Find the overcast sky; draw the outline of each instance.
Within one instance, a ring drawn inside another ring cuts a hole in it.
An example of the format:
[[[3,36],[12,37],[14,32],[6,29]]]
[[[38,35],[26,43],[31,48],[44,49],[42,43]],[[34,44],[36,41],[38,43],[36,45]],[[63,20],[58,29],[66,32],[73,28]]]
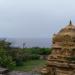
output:
[[[12,37],[17,38],[49,38],[51,37],[53,33],[55,33],[60,30],[60,29],[68,24],[70,19],[72,20],[75,25],[75,0],[0,0],[0,37],[9,37],[14,38]]]

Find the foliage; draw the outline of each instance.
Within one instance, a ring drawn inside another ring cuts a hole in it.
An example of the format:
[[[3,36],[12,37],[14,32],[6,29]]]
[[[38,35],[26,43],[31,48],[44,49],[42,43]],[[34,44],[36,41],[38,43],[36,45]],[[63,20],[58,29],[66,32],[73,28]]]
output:
[[[0,66],[5,67],[9,68],[7,69],[12,69],[16,66],[21,66],[25,63],[24,62],[31,60],[35,60],[40,59],[40,56],[43,55],[47,55],[51,53],[52,49],[46,48],[32,47],[34,48],[23,48],[25,47],[21,48],[15,48],[11,47],[11,44],[13,44],[5,40],[0,40]]]
[[[31,70],[39,68],[43,66],[47,63],[45,60],[30,60],[23,63],[25,64],[22,66],[16,66],[15,65],[14,70],[21,71],[33,71]]]
[[[52,49],[48,48],[44,48],[34,47],[32,48],[25,48],[24,50],[29,53],[34,54],[45,55],[49,55],[51,53]]]
[[[31,60],[40,59],[40,56],[37,54],[32,54],[31,56],[30,54],[30,58]]]
[[[13,69],[15,65],[15,63],[12,59],[12,57],[8,55],[6,51],[4,49],[0,49],[0,66],[10,68],[8,69]]]

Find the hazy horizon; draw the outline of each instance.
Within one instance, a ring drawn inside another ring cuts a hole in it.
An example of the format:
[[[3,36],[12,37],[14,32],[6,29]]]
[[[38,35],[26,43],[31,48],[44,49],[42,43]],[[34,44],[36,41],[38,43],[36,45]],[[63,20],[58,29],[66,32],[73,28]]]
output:
[[[7,38],[6,40],[12,43],[12,45],[10,46],[15,47],[19,47],[23,48],[23,43],[25,43],[25,47],[31,48],[32,47],[37,47],[46,48],[50,48],[51,46],[51,39],[49,38]]]

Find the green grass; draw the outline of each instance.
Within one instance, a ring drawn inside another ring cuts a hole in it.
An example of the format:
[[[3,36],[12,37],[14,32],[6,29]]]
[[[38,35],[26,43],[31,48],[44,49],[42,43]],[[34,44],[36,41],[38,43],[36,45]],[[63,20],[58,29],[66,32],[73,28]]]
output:
[[[31,61],[26,61],[23,66],[17,66],[13,69],[15,70],[20,71],[30,71],[36,69],[34,68],[38,68],[46,64],[46,60],[29,60]]]

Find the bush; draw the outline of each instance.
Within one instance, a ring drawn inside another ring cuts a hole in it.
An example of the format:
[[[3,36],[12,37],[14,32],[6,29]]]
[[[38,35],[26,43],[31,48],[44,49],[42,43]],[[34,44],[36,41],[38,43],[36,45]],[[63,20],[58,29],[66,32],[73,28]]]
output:
[[[11,56],[2,55],[4,56],[0,57],[0,66],[5,67],[9,69],[13,69],[15,66],[16,65],[14,61],[13,61]]]
[[[23,61],[19,59],[16,59],[15,62],[16,62],[16,66],[22,66],[23,65]]]
[[[36,54],[32,54],[31,56],[30,54],[30,59],[35,60],[36,59],[40,59],[40,56]]]
[[[49,55],[51,53],[52,49],[48,48],[44,48],[34,47],[35,48],[31,48],[31,54],[35,54],[42,55]]]

